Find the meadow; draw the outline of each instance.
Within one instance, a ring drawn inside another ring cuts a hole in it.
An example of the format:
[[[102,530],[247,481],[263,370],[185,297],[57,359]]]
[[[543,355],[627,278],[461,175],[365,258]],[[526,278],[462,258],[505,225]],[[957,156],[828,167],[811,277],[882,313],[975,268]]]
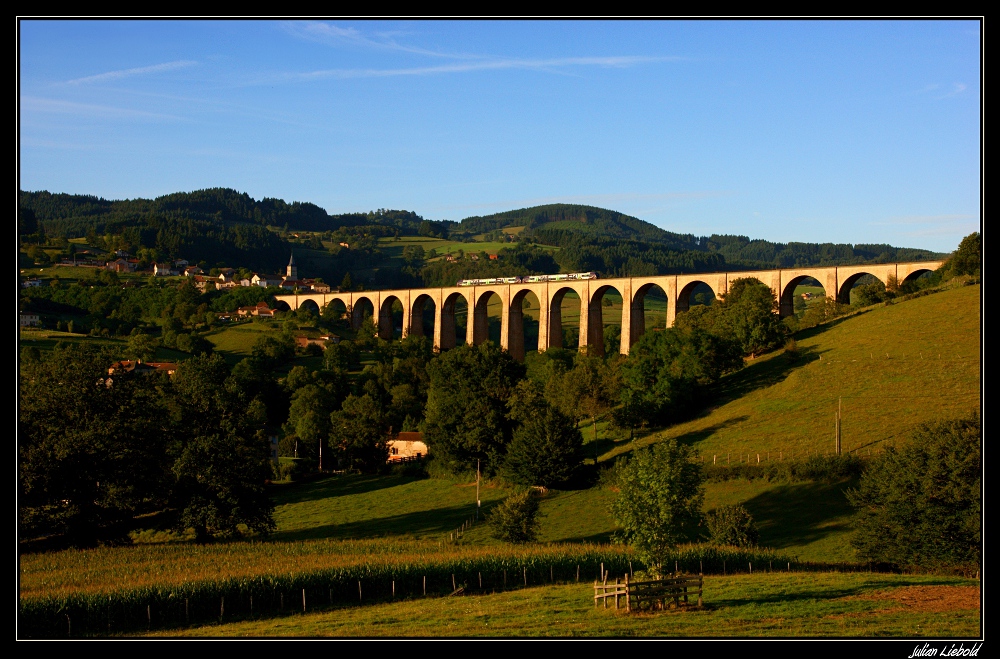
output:
[[[708,579],[705,610],[633,616],[593,609],[589,585],[602,563],[615,572],[626,570],[632,557],[626,547],[607,544],[616,527],[607,510],[615,492],[603,486],[548,492],[541,499],[540,543],[519,549],[493,541],[485,524],[472,525],[455,540],[457,530],[475,514],[475,483],[467,479],[345,475],[274,488],[278,532],[268,541],[233,541],[204,546],[181,543],[28,554],[20,557],[21,619],[61,621],[58,611],[77,607],[80,633],[99,616],[98,598],[115,599],[122,630],[141,631],[148,600],[158,602],[166,633],[217,636],[411,636],[545,635],[624,636],[976,636],[980,629],[978,583],[958,577],[869,574],[855,560],[850,544],[850,510],[843,492],[852,482],[729,480],[706,483],[704,511],[729,503],[744,503],[758,522],[762,549],[748,558],[695,545],[680,549],[681,570],[705,569]],[[797,334],[795,348],[751,360],[743,370],[724,379],[718,403],[681,424],[628,438],[600,423],[596,442],[585,429],[586,448],[599,470],[638,447],[672,438],[694,446],[704,464],[799,459],[833,449],[833,413],[842,407],[844,448],[865,458],[887,444],[902,444],[916,424],[965,414],[981,405],[980,286],[974,285],[878,307]],[[484,596],[415,598],[419,575],[433,575],[431,594],[448,594],[451,573],[470,584],[475,573],[489,574],[487,586],[520,570],[532,575],[526,588]],[[187,629],[179,620],[178,597],[202,601],[198,620],[212,621],[219,597],[238,622]],[[331,609],[290,616],[282,607],[304,587]],[[484,483],[479,493],[486,511],[507,494],[500,483]],[[358,579],[372,596],[371,606],[343,608],[354,601]],[[837,574],[820,571],[811,562],[863,572]],[[731,574],[742,562],[761,564],[754,574]],[[391,602],[389,583],[397,580],[401,602]],[[247,611],[246,595],[258,596],[256,614]],[[792,572],[767,574],[781,561]],[[577,585],[573,569],[582,563],[584,578]]]
[[[701,609],[632,613],[593,606],[591,583],[575,583],[526,588],[493,594],[417,599],[294,614],[149,634],[182,637],[658,637],[689,638],[732,637],[900,637],[967,638],[981,635],[979,582],[951,577],[855,573],[763,573],[705,577],[705,602]]]

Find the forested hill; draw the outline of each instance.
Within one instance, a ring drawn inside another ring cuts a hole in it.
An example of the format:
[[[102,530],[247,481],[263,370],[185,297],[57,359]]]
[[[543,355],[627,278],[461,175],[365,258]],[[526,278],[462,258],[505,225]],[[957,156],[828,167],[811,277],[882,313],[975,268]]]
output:
[[[20,193],[19,208],[47,233],[73,237],[116,236],[116,241],[103,241],[135,254],[142,248],[154,250],[158,258],[176,258],[182,256],[194,262],[238,264],[259,271],[275,271],[286,264],[291,245],[268,226],[293,231],[327,232],[347,228],[372,235],[415,234],[421,229],[427,236],[442,233],[441,223],[426,222],[414,212],[389,210],[332,215],[314,204],[267,198],[257,201],[245,193],[223,188],[214,188],[185,193],[176,193],[152,199],[110,200],[88,195],[53,194],[46,191]]]
[[[412,211],[381,209],[364,213],[330,214],[313,203],[266,198],[259,201],[232,189],[215,188],[154,198],[112,201],[93,196],[21,191],[20,198],[21,220],[42,227],[45,233],[73,237],[112,237],[102,242],[135,254],[141,247],[156,257],[236,264],[260,271],[274,271],[284,264],[291,245],[289,232],[318,232],[330,241],[350,240],[352,247],[349,254],[342,254],[325,268],[324,277],[343,276],[343,272],[374,267],[389,257],[378,250],[379,236],[418,235],[471,242],[475,239],[506,240],[559,248],[551,265],[563,271],[597,271],[609,276],[636,276],[700,271],[813,266],[936,259],[943,255],[923,250],[880,245],[776,243],[739,236],[678,234],[617,211],[582,205],[553,204],[466,218],[460,222],[427,220]],[[424,282],[451,279],[454,267],[432,261],[422,276]],[[469,265],[467,276],[498,266]],[[324,250],[314,235],[312,248]],[[411,271],[418,271],[424,264],[412,263]],[[379,281],[379,285],[395,285],[401,282]],[[505,229],[515,237],[502,235]]]
[[[512,227],[523,227],[537,238],[539,242],[555,244],[582,243],[595,238],[627,239],[661,244],[679,251],[698,250],[698,237],[669,232],[637,218],[614,211],[590,206],[565,204],[550,204],[484,216],[476,216],[463,219],[456,230],[477,234]]]
[[[740,236],[712,234],[707,236],[673,233],[634,217],[610,210],[590,206],[566,204],[551,204],[481,216],[465,218],[452,231],[453,235],[462,232],[473,234],[494,232],[513,227],[523,227],[523,238],[542,244],[574,248],[580,269],[601,269],[600,265],[588,268],[585,263],[609,259],[594,258],[611,250],[616,253],[614,269],[629,269],[628,262],[648,262],[657,271],[684,263],[688,272],[709,267],[760,268],[841,265],[854,263],[932,260],[944,256],[927,250],[895,247],[887,244],[777,243]],[[652,274],[649,267],[630,274]]]
[[[247,194],[224,188],[213,188],[186,193],[175,193],[156,198],[112,201],[89,195],[54,194],[47,192],[21,192],[20,207],[32,210],[39,221],[44,221],[47,229],[82,235],[93,226],[100,234],[115,226],[134,225],[137,220],[154,216],[179,217],[225,224],[247,223],[263,226],[286,227],[291,230],[308,231],[329,231],[344,227],[375,225],[396,228],[415,233],[424,219],[411,211],[389,210],[331,215],[315,204],[304,202],[288,203],[281,199],[267,198],[257,201]]]

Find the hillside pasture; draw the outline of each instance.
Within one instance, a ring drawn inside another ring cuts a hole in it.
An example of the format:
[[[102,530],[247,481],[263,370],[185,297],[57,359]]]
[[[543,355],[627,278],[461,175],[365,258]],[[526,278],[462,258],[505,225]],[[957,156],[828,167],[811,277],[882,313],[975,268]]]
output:
[[[722,379],[719,402],[694,418],[642,437],[633,443],[611,442],[598,460],[608,461],[637,447],[673,438],[693,446],[707,462],[727,456],[733,461],[777,460],[831,452],[834,448],[835,413],[841,408],[843,450],[866,455],[886,445],[904,443],[910,430],[921,423],[959,416],[981,406],[980,285],[966,286],[886,306],[875,306],[861,313],[797,333],[795,353],[779,351],[749,361],[743,370]]]
[[[165,631],[152,636],[204,637],[698,637],[800,637],[804,638],[883,637],[981,638],[980,593],[978,582],[960,578],[858,573],[787,573],[777,572],[705,577],[703,608],[636,613],[593,606],[591,582],[532,587],[492,594],[410,599],[277,617]]]

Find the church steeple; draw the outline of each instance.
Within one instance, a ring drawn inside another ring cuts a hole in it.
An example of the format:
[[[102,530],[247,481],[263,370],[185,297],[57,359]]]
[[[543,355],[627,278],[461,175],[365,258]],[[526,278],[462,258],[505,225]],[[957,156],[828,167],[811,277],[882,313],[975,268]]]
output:
[[[286,268],[286,275],[285,279],[289,279],[296,280],[298,279],[297,271],[297,267],[294,260],[294,254],[292,253],[288,264]]]

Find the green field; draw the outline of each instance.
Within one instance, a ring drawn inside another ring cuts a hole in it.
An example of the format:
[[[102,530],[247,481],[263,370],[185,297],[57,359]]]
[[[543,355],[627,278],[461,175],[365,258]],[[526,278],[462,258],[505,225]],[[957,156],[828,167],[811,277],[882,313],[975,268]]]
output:
[[[843,446],[864,456],[888,443],[901,444],[916,424],[961,415],[979,407],[981,399],[980,285],[962,287],[866,311],[797,334],[795,353],[779,352],[750,361],[745,369],[724,379],[719,402],[693,419],[660,431],[641,433],[632,441],[600,422],[598,438],[585,447],[602,468],[633,449],[672,437],[694,446],[703,462],[788,460],[833,450],[833,416],[839,403],[843,413]],[[568,584],[465,597],[420,599],[165,632],[170,635],[247,636],[464,636],[487,635],[510,636],[974,636],[980,633],[977,582],[947,577],[874,574],[793,573],[708,577],[705,611],[629,615],[593,609],[588,585]],[[21,556],[21,598],[56,592],[104,592],[128,585],[167,585],[257,574],[286,574],[373,561],[450,561],[449,556],[484,556],[512,551],[491,538],[486,524],[476,524],[454,545],[450,538],[464,521],[476,516],[474,481],[345,475],[275,488],[277,534],[264,543],[232,542],[202,548],[185,544],[57,552]],[[843,491],[853,483],[770,482],[759,479],[707,483],[704,510],[742,502],[754,516],[760,530],[760,543],[800,562],[852,563],[850,509]],[[534,550],[555,552],[587,542],[607,542],[616,527],[607,510],[615,492],[595,487],[576,490],[550,490],[542,497],[540,539]],[[243,325],[209,335],[220,351],[243,354],[268,325]],[[483,482],[480,495],[485,511],[507,494],[501,485]],[[564,304],[564,322],[571,311],[575,300]],[[620,315],[620,301],[604,310]]]
[[[978,637],[981,633],[979,582],[957,578],[884,574],[780,573],[705,577],[703,609],[629,613],[593,606],[591,583],[576,583],[519,589],[495,594],[410,599],[361,607],[338,608],[263,619],[170,630],[152,636],[264,637],[702,637]]]
[[[904,442],[908,432],[921,423],[962,415],[979,408],[981,394],[979,285],[962,287],[888,306],[875,307],[853,316],[796,334],[797,354],[793,356],[780,351],[748,362],[747,368],[723,380],[721,401],[695,419],[649,435],[631,444],[610,443],[599,459],[607,460],[636,447],[672,437],[694,446],[706,460],[739,460],[740,456],[774,460],[833,451],[834,445],[834,417],[839,405],[842,411],[842,440],[844,448],[864,455],[886,443]]]

